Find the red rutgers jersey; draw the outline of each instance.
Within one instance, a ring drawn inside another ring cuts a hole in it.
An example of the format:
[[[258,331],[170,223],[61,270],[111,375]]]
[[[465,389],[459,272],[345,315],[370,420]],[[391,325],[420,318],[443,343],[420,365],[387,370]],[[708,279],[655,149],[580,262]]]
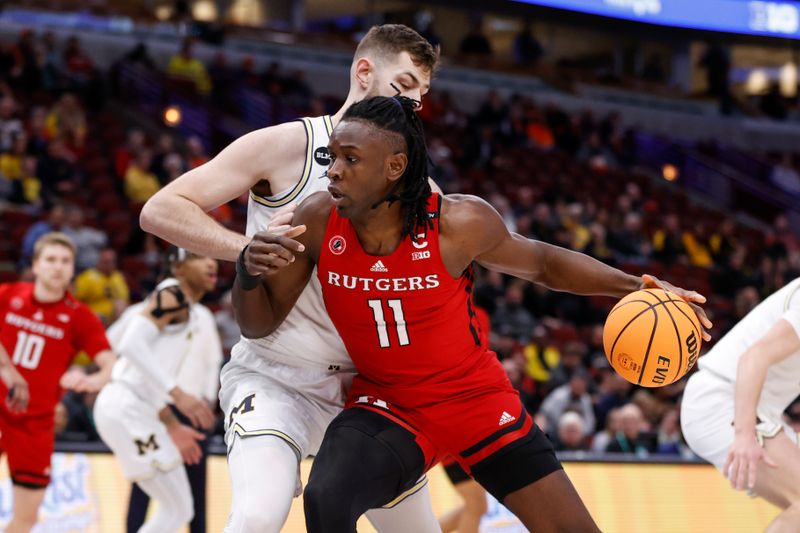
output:
[[[92,358],[101,351],[110,349],[103,326],[91,310],[68,293],[58,302],[41,303],[35,299],[33,283],[0,284],[0,341],[17,369],[29,384],[30,401],[27,411],[19,416],[34,416],[52,413],[60,397],[59,379],[68,368],[77,352],[83,350]],[[0,381],[0,398],[4,398],[8,389]]]
[[[434,193],[429,199],[428,208],[432,226],[415,241],[405,237],[394,252],[386,256],[369,256],[362,248],[352,223],[331,210],[321,250],[317,272],[328,312],[359,372],[353,387],[354,395],[364,390],[357,381],[364,380],[381,391],[381,400],[409,408],[421,407],[449,399],[468,398],[493,387],[508,390],[510,385],[496,355],[486,349],[485,336],[479,325],[472,301],[473,276],[471,268],[454,280],[443,263],[439,247],[439,220],[440,196]]]

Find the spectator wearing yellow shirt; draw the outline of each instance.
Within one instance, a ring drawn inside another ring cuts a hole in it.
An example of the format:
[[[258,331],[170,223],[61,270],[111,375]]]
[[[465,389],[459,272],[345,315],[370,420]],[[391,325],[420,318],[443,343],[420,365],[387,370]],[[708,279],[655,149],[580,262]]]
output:
[[[129,166],[126,172],[124,180],[124,189],[126,195],[133,204],[143,204],[154,194],[160,189],[160,183],[154,173],[150,171],[152,159],[151,152],[147,149],[141,149]]]
[[[0,154],[0,173],[7,179],[12,181],[19,180],[23,177],[22,164],[25,156],[27,144],[27,135],[23,132],[19,132],[11,135],[12,139],[11,148],[8,152]]]
[[[48,114],[45,120],[45,132],[51,140],[60,137],[66,137],[70,146],[78,149],[83,148],[88,129],[86,116],[77,97],[73,94],[67,92],[59,100]]]
[[[169,77],[179,80],[190,81],[194,83],[196,91],[200,94],[205,95],[209,94],[212,87],[210,78],[204,64],[192,56],[193,40],[190,38],[185,38],[183,42],[180,53],[172,56],[168,64],[167,73]]]
[[[130,298],[128,286],[123,276],[116,268],[117,254],[113,249],[108,248],[101,250],[96,266],[81,273],[75,280],[75,294],[76,298],[87,305],[98,315],[105,325],[111,324],[124,310],[128,306]]]

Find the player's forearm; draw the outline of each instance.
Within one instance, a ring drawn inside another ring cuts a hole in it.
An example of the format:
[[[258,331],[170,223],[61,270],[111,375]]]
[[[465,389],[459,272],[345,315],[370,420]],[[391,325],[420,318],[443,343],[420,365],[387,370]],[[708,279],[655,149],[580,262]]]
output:
[[[161,191],[148,200],[140,213],[140,224],[143,230],[193,252],[222,260],[235,261],[239,253],[250,241],[247,237],[239,233],[229,230],[218,223],[193,202],[177,194]]]
[[[234,314],[243,336],[247,338],[262,338],[273,332],[279,325],[276,315],[273,310],[268,291],[263,283],[259,283],[257,287],[246,291],[242,286],[240,278],[238,274],[232,289],[232,299],[234,310]]]
[[[14,366],[7,352],[2,344],[0,344],[0,369]]]
[[[756,424],[757,412],[757,405],[766,375],[768,367],[764,358],[760,356],[751,348],[742,355],[737,365],[737,377],[735,386],[734,407],[735,411],[734,418],[734,429],[737,434],[746,433],[753,434]]]
[[[539,243],[543,248],[542,254],[543,258],[541,269],[533,280],[553,290],[568,292],[581,295],[604,295],[620,298],[641,288],[642,284],[641,279],[605,264],[587,255],[544,243]]]
[[[158,413],[160,421],[168,428],[172,427],[180,423],[180,422],[175,415],[172,410],[170,406],[164,406]]]
[[[110,350],[105,350],[99,353],[95,358],[95,362],[99,368],[98,375],[106,382],[110,379],[113,368],[117,360],[116,355]]]

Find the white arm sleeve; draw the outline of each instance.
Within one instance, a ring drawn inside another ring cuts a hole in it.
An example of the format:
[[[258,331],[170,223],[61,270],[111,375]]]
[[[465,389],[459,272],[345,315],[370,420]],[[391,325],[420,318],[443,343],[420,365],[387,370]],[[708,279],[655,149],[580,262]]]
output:
[[[150,320],[140,314],[136,314],[131,318],[118,346],[119,353],[130,361],[144,374],[166,393],[173,389],[176,385],[175,377],[167,375],[152,348],[160,333],[158,327]]]

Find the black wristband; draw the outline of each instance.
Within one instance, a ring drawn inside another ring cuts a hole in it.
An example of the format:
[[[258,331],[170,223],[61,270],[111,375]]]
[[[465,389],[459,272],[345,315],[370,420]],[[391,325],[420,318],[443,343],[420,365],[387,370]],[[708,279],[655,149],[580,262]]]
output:
[[[239,255],[236,262],[236,279],[243,290],[248,291],[255,289],[261,282],[261,275],[253,275],[246,271],[244,256],[247,246],[246,246]]]

